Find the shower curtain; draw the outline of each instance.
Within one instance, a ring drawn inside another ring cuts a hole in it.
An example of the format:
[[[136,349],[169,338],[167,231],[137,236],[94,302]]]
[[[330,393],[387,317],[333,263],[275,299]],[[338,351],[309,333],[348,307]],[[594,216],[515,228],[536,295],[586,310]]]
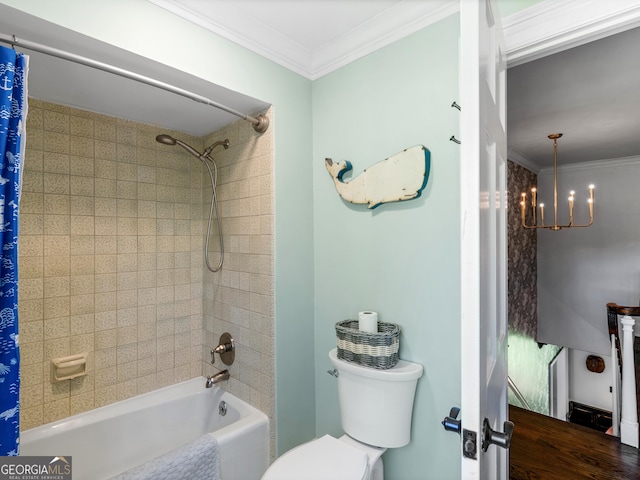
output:
[[[0,253],[0,456],[12,456],[18,454],[19,433],[19,388],[20,382],[18,336],[18,219],[24,150],[26,138],[25,129],[27,109],[27,85],[28,57],[9,48],[0,46],[0,232],[2,249]]]

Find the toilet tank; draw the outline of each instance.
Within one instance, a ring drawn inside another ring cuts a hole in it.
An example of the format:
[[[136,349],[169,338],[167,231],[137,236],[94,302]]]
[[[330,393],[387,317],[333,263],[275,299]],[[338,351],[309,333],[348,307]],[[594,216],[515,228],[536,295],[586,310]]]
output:
[[[337,348],[329,351],[329,357],[338,374],[337,380],[342,428],[351,437],[361,442],[378,447],[395,448],[405,446],[410,442],[411,422],[416,385],[423,372],[422,365],[401,360],[392,368],[383,370],[366,367],[337,358]]]

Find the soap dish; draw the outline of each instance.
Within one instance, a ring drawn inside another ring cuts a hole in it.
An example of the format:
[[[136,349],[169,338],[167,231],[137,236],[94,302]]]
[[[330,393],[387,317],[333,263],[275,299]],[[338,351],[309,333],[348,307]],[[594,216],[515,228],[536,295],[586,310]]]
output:
[[[87,352],[83,353],[62,357],[55,358],[51,360],[52,370],[52,378],[57,381],[67,380],[86,375],[86,364],[88,356]]]

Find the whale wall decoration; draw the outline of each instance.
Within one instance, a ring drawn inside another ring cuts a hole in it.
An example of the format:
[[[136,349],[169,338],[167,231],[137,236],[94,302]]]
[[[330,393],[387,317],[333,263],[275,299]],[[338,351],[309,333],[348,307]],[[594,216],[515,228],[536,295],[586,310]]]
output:
[[[420,144],[406,149],[373,165],[352,180],[347,182],[343,181],[343,175],[353,169],[349,161],[335,163],[329,158],[325,158],[325,166],[332,178],[339,195],[346,201],[356,204],[367,204],[370,210],[384,203],[402,201],[418,198],[427,184],[430,168],[430,151]]]

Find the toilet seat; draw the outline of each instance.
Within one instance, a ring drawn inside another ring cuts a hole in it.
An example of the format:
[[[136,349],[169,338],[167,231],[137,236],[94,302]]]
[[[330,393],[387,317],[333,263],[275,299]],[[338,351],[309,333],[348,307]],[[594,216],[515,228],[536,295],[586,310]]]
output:
[[[320,438],[296,447],[283,455],[272,464],[262,478],[262,480],[299,480],[303,478],[307,480],[367,480],[369,473],[369,457],[366,452],[329,435]]]

